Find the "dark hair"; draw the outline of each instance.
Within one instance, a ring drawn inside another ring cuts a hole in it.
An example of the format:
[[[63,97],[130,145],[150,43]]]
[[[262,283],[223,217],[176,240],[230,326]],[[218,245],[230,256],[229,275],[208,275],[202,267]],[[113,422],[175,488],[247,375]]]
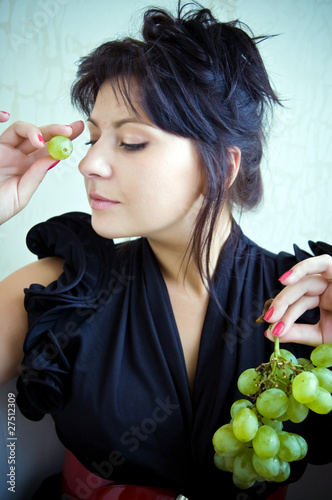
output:
[[[159,128],[194,141],[204,163],[206,180],[205,198],[197,218],[189,249],[193,254],[201,275],[206,278],[209,290],[213,292],[212,282],[208,267],[213,232],[218,215],[225,200],[244,209],[254,208],[260,201],[262,194],[262,184],[260,168],[264,135],[264,119],[266,109],[279,101],[271,86],[256,44],[267,37],[254,37],[247,26],[238,21],[220,22],[215,19],[210,10],[193,3],[182,6],[179,0],[177,15],[173,16],[164,10],[153,8],[145,12],[141,40],[127,38],[104,43],[87,56],[80,60],[76,80],[72,87],[72,103],[89,116],[91,112],[99,89],[105,81],[110,81],[115,90],[119,90],[133,108],[130,85],[134,82],[138,84],[139,105]],[[241,151],[241,164],[235,183],[227,190],[227,184],[232,171],[229,160],[229,149],[236,145]],[[195,5],[194,9],[188,10],[189,5]]]

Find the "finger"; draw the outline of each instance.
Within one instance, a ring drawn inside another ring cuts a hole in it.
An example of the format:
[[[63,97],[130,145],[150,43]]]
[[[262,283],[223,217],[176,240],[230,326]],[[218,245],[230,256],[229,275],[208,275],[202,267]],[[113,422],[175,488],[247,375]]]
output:
[[[319,305],[320,297],[318,296],[302,296],[301,298],[288,308],[284,315],[281,317],[279,321],[275,323],[270,325],[269,329],[273,336],[282,337],[289,331],[297,319],[308,310],[315,308]]]
[[[274,299],[270,308],[264,316],[265,322],[274,323],[281,319],[291,305],[297,302],[304,296],[319,296],[323,294],[328,285],[328,281],[318,275],[303,277],[301,281],[291,285],[287,285]]]
[[[317,346],[323,343],[322,333],[320,329],[319,324],[311,325],[295,323],[289,331],[284,336],[280,338],[280,343],[290,342],[302,344],[312,346]],[[274,342],[274,337],[268,329],[265,333],[267,338]]]
[[[40,127],[40,132],[45,142],[47,142],[53,137],[57,135],[63,135],[73,140],[77,137],[83,132],[84,128],[84,121],[76,121],[68,125],[60,125],[56,124],[44,126]],[[34,150],[32,145],[29,140],[24,140],[19,147],[20,150],[26,154],[31,154]],[[45,148],[45,156],[49,154],[47,148]]]
[[[40,129],[34,125],[23,121],[16,122],[5,130],[0,137],[0,144],[4,143],[13,147],[17,147],[21,144],[26,140],[33,146],[32,150],[34,150],[42,147],[45,145],[45,141],[43,137]]]
[[[19,121],[6,129],[0,137],[0,144],[6,143],[13,147],[18,148],[26,154],[29,154],[37,149],[44,147],[46,142],[56,135],[63,135],[67,137],[76,138],[84,129],[84,123],[80,121],[73,122],[73,125],[60,125],[56,124],[44,126],[39,128],[30,123]]]
[[[298,281],[302,278],[307,275],[319,274],[327,279],[332,279],[332,257],[327,254],[309,258],[302,261],[298,263],[280,277],[279,280],[283,283],[292,284]]]
[[[83,132],[84,128],[84,122],[80,120],[71,123],[70,125],[62,125],[54,124],[40,127],[40,129],[46,142],[56,135],[64,135],[73,139],[74,139]]]
[[[332,281],[329,281],[326,289],[322,295],[320,301],[320,305],[321,309],[323,309],[327,311],[332,312]]]
[[[8,112],[4,111],[0,111],[0,122],[5,122],[9,120],[10,116],[10,114]]]

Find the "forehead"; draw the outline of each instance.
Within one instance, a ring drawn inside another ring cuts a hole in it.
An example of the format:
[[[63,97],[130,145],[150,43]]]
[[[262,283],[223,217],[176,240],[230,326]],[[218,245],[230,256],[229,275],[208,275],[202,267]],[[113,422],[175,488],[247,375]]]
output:
[[[116,83],[107,81],[103,83],[98,92],[90,117],[92,118],[97,115],[101,117],[111,117],[120,116],[124,118],[126,117],[130,117],[138,119],[142,119],[145,121],[151,121],[140,105],[139,90],[137,84],[133,83],[124,87]]]

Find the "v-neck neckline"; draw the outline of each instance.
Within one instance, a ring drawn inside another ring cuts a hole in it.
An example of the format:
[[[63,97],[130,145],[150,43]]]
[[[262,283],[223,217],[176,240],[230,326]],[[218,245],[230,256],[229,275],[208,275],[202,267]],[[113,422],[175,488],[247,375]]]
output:
[[[181,364],[181,372],[185,374],[186,386],[186,397],[190,403],[191,412],[192,412],[198,403],[200,393],[202,389],[200,382],[206,367],[206,345],[209,335],[213,335],[213,331],[218,320],[218,315],[223,314],[210,296],[205,314],[199,342],[199,347],[193,387],[191,392],[182,342],[176,321],[168,289],[157,259],[147,239],[144,238],[145,244],[149,252],[154,265],[159,291],[162,295],[162,299],[166,309],[168,321],[170,321],[173,333],[173,339],[176,343],[177,349]],[[232,259],[233,251],[234,237],[238,237],[237,224],[234,223],[230,234],[225,243],[217,264],[215,272],[215,285],[218,290],[221,278],[230,278],[230,272],[229,259]],[[159,309],[156,313],[156,317],[160,320]],[[228,298],[223,294],[224,301]],[[156,296],[151,296],[155,302]],[[149,285],[147,291],[151,291]]]

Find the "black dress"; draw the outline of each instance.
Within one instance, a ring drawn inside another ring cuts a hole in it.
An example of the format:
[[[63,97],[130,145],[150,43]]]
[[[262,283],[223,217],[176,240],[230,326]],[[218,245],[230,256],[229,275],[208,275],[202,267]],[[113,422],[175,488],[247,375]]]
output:
[[[53,416],[59,440],[93,473],[117,482],[174,488],[189,499],[236,499],[241,491],[233,486],[231,474],[218,470],[213,463],[212,437],[217,428],[229,421],[230,405],[241,396],[237,389],[237,378],[246,368],[255,367],[268,360],[274,345],[262,335],[267,325],[255,323],[266,300],[276,295],[282,287],[277,278],[298,261],[311,256],[295,246],[295,256],[285,253],[274,254],[261,248],[244,236],[235,222],[217,267],[215,285],[222,310],[210,299],[202,333],[194,390],[190,393],[183,352],[166,286],[154,255],[147,240],[142,238],[125,243],[117,244],[96,234],[90,224],[90,216],[82,213],[70,213],[37,225],[30,232],[27,239],[29,249],[40,257],[55,255],[63,256],[66,261],[64,273],[46,288],[34,283],[25,292],[25,304],[29,317],[29,328],[24,347],[25,356],[18,382],[18,407],[28,419],[39,420],[48,412]],[[291,481],[296,480],[303,472],[306,462],[325,463],[331,459],[331,416],[311,415],[303,423],[284,427],[305,436],[309,443],[309,452],[306,459],[292,463]],[[261,483],[248,490],[249,498],[265,498],[280,485],[273,483]],[[294,344],[283,344],[299,356],[308,357],[312,349]],[[332,253],[332,247],[323,243],[309,243],[314,254]],[[318,318],[316,309],[305,314],[300,321],[316,322]]]

